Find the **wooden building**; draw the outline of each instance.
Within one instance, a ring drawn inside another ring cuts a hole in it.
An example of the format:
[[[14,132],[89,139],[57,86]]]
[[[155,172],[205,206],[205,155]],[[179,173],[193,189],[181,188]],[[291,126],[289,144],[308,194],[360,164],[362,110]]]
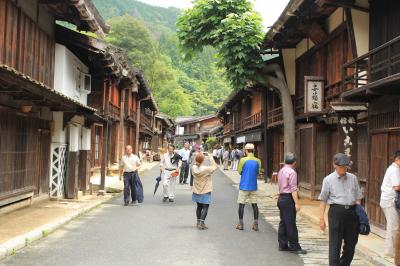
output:
[[[261,161],[264,169],[266,169],[267,164],[266,155],[266,143],[267,139],[265,135],[266,101],[267,90],[263,88],[250,88],[232,92],[218,111],[218,116],[222,119],[223,123],[222,144],[242,148],[247,143],[253,143],[255,146],[255,154]]]
[[[381,232],[385,224],[383,213],[379,206],[380,189],[385,170],[389,164],[394,151],[400,149],[400,126],[398,77],[400,70],[397,58],[400,52],[399,19],[400,4],[396,1],[351,1],[347,3],[336,1],[300,1],[292,0],[266,36],[264,46],[278,50],[280,55],[280,64],[285,73],[286,81],[293,98],[297,126],[296,152],[299,158],[298,163],[300,194],[314,199],[318,196],[323,178],[327,174],[332,171],[331,158],[337,152],[343,152],[350,155],[353,163],[352,170],[358,176],[365,195],[364,203],[375,232]],[[267,101],[268,133],[273,140],[268,155],[271,159],[274,170],[280,168],[276,160],[282,160],[282,154],[277,155],[277,149],[282,138],[282,107],[278,96],[273,90]]]
[[[160,149],[166,150],[168,144],[173,142],[172,141],[172,136],[173,138],[175,128],[173,119],[162,113],[159,113],[155,115],[154,135],[152,139],[152,143],[151,147],[153,151],[157,152],[159,148]]]
[[[223,125],[217,115],[205,115],[207,116],[191,117],[178,117],[175,119],[176,127],[175,135],[174,139],[174,143],[181,146],[186,142],[201,144],[205,143],[208,137],[216,136],[216,135]]]
[[[67,21],[75,25],[80,29],[95,32],[101,35],[108,31],[108,27],[101,18],[90,0],[78,1],[44,1],[30,0],[20,1],[0,0],[0,141],[0,207],[27,199],[52,196],[57,197],[64,193],[64,181],[67,186],[76,182],[78,169],[83,169],[85,165],[79,165],[77,158],[80,149],[88,150],[87,137],[90,133],[86,125],[96,110],[87,106],[84,92],[75,97],[55,80],[57,72],[64,73],[56,61],[56,51],[58,46],[55,36],[56,20]],[[54,145],[60,136],[68,141]],[[74,136],[83,131],[82,138],[79,142]],[[67,166],[64,158],[69,157]],[[70,175],[71,179],[65,179],[66,175]],[[75,191],[71,191],[73,197]]]

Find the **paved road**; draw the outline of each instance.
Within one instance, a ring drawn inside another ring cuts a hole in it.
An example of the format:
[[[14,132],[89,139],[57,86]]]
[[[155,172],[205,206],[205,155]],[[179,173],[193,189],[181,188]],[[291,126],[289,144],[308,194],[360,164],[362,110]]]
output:
[[[145,203],[141,207],[131,206],[126,207],[122,206],[122,197],[108,203],[72,222],[56,232],[0,262],[0,265],[155,265],[283,265],[303,265],[302,261],[297,255],[277,251],[277,235],[271,226],[260,219],[260,232],[253,232],[250,228],[252,220],[251,207],[246,208],[245,219],[245,231],[238,231],[233,227],[237,221],[237,207],[235,201],[237,194],[230,181],[218,170],[214,177],[214,183],[213,202],[207,220],[208,230],[200,231],[195,228],[195,208],[191,200],[191,192],[188,186],[177,186],[176,203],[161,203],[161,188],[156,197],[152,197],[153,182],[158,172],[156,167],[141,178],[145,187]]]

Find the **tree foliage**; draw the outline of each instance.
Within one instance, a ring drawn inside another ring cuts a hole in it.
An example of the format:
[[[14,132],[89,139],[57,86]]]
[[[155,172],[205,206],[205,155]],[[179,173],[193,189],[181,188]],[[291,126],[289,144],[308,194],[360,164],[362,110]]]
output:
[[[263,41],[262,20],[260,15],[253,10],[253,4],[247,0],[199,0],[194,2],[193,8],[184,11],[178,20],[178,36],[181,44],[188,57],[208,46],[215,47],[218,52],[220,65],[225,67],[228,79],[235,88],[245,88],[249,81],[253,81],[258,80],[263,65],[263,61],[261,56],[260,45]]]

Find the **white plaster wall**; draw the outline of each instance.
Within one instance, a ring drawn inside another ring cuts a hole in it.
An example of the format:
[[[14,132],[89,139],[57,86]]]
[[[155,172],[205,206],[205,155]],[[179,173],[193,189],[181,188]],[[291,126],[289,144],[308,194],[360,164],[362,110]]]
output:
[[[326,27],[329,33],[333,32],[336,28],[342,24],[345,19],[344,12],[343,8],[337,8],[336,11],[331,14],[326,20]]]
[[[296,57],[296,49],[292,48],[290,49],[282,49],[282,54],[285,72],[286,79],[290,92],[291,96],[295,94],[295,90],[296,70],[296,65],[295,61]]]
[[[88,68],[70,51],[64,46],[60,44],[56,44],[55,53],[55,65],[54,86],[56,90],[86,105],[87,103],[87,95],[81,92],[78,88],[79,76],[79,72],[88,73]],[[76,70],[79,69],[79,71]]]
[[[306,38],[302,40],[301,39],[301,43],[300,41],[296,46],[296,50],[295,48],[296,54],[296,58],[298,58],[304,54],[306,52],[315,46],[313,42],[313,41],[309,40],[311,39]]]
[[[63,112],[53,112],[53,117],[52,136],[52,142],[54,143],[58,143],[65,144],[66,142],[66,133],[63,127]]]
[[[357,51],[357,56],[361,56],[369,51],[369,15],[368,13],[352,9],[352,16],[354,32]]]
[[[74,125],[75,124],[70,124],[68,125],[69,131],[69,151],[71,152],[75,152],[79,151],[79,144],[81,136],[80,133],[80,126]]]
[[[84,127],[83,126],[81,130],[82,138],[81,136],[82,141],[81,146],[81,150],[90,150],[91,148],[91,129]]]

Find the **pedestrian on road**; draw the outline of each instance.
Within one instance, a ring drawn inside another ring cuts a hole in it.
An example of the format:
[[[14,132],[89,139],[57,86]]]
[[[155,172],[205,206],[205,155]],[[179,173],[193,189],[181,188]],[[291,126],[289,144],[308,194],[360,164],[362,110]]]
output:
[[[176,179],[179,174],[179,170],[181,166],[181,161],[177,158],[179,155],[175,153],[175,149],[174,145],[170,144],[168,146],[168,152],[162,155],[160,163],[160,170],[162,174],[163,182],[163,202],[169,201],[170,202],[174,202],[175,196],[175,189]]]
[[[213,157],[215,161],[218,165],[220,164],[218,156],[218,149],[217,145],[215,145],[212,153]]]
[[[239,216],[239,222],[236,226],[236,229],[240,230],[244,230],[244,224],[243,220],[245,204],[251,204],[253,209],[254,219],[252,229],[255,231],[259,231],[258,224],[259,211],[257,203],[257,178],[261,171],[261,161],[254,156],[254,144],[250,143],[245,145],[245,149],[246,157],[243,157],[239,162],[238,171],[241,177],[239,188],[238,202],[239,206],[238,212]]]
[[[242,154],[241,150],[237,147],[234,148],[236,149],[234,149],[232,157],[233,157],[233,165],[232,169],[233,171],[237,171],[239,162],[242,156]]]
[[[125,149],[126,154],[121,157],[120,164],[120,181],[123,175],[124,189],[124,206],[128,206],[131,198],[133,203],[131,204],[142,203],[144,198],[143,193],[143,187],[138,174],[138,171],[141,165],[141,161],[140,158],[132,153],[132,146],[127,145]]]
[[[194,144],[194,151],[191,152],[191,156],[189,161],[190,165],[190,182],[189,180],[190,187],[193,187],[193,180],[194,178],[192,168],[196,161],[195,159],[198,154],[201,153],[201,149],[200,145],[196,144],[195,146]]]
[[[289,152],[285,156],[284,160],[285,164],[279,172],[278,176],[279,198],[277,204],[280,211],[280,220],[278,232],[279,251],[289,251],[298,254],[306,254],[307,252],[300,247],[298,236],[298,231],[296,223],[296,215],[300,208],[298,197],[297,178],[297,174],[295,170],[296,158],[293,153]]]
[[[184,146],[179,152],[179,154],[182,158],[182,162],[181,167],[179,181],[180,184],[187,184],[187,182],[189,171],[189,162],[191,151],[190,146],[188,142],[186,142],[185,141]]]
[[[224,170],[228,170],[229,163],[230,157],[230,149],[228,148],[226,148],[223,154],[223,162]]]
[[[193,178],[194,176],[192,191],[193,191],[192,198],[193,202],[197,203],[196,213],[197,221],[197,228],[201,230],[209,229],[205,224],[205,220],[207,216],[210,203],[211,203],[211,194],[213,186],[212,183],[212,173],[217,169],[217,165],[212,156],[208,156],[212,166],[206,166],[202,163],[204,163],[205,157],[203,153],[198,153],[195,158],[195,163],[192,167]]]
[[[360,203],[363,196],[359,184],[357,177],[353,174],[347,172],[351,163],[350,159],[346,154],[338,153],[333,158],[333,164],[335,171],[324,178],[320,195],[318,200],[321,200],[320,209],[320,226],[321,230],[325,230],[326,226],[325,217],[326,204],[330,205],[328,214],[329,228],[329,265],[350,265],[353,259],[359,234],[359,220],[355,210],[356,205]],[[342,241],[344,241],[343,252],[341,252],[342,248]]]
[[[386,229],[386,233],[384,247],[384,255],[393,258],[395,254],[395,243],[398,232],[400,216],[395,206],[396,191],[400,191],[400,151],[396,151],[394,155],[394,162],[388,167],[384,176],[383,181],[381,188],[381,194],[380,205],[384,212],[387,224]]]

